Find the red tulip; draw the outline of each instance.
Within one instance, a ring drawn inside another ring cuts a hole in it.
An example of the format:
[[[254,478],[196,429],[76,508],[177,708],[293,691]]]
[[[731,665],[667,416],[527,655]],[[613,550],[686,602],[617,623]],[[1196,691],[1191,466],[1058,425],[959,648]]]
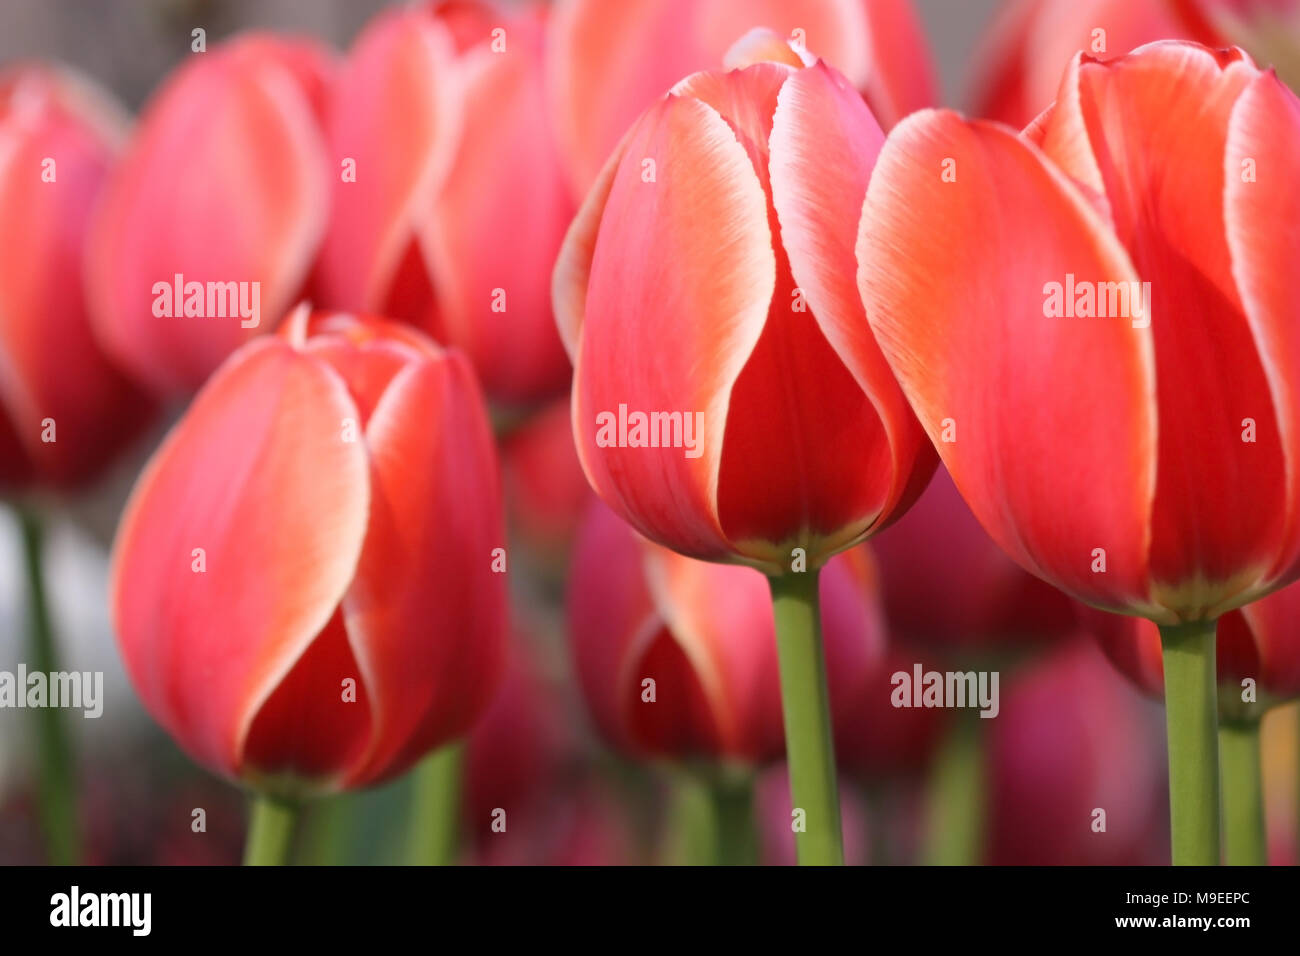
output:
[[[1165,812],[1161,751],[1160,716],[1119,680],[1090,642],[1071,642],[1014,678],[1006,688],[1001,713],[988,729],[989,797],[988,862],[998,865],[1133,865],[1158,863],[1167,858],[1162,817]]]
[[[719,67],[732,44],[755,27],[774,29],[830,63],[863,95],[880,121],[889,127],[909,112],[935,103],[935,81],[923,30],[909,0],[575,0],[561,0],[552,22],[554,53],[549,63],[556,115],[572,184],[580,194],[589,190],[611,150],[639,115],[684,75]]]
[[[492,552],[503,538],[499,484],[491,435],[474,375],[462,355],[443,351],[412,330],[378,319],[301,310],[287,320],[281,334],[249,343],[215,373],[147,467],[131,497],[115,544],[111,584],[113,615],[127,671],[147,708],[194,759],[217,772],[259,787],[288,792],[364,785],[398,774],[428,750],[463,734],[491,699],[503,656],[503,576],[491,571]]]
[[[1144,44],[1163,39],[1187,39],[1219,46],[1222,37],[1197,7],[1196,0],[1005,0],[1000,14],[985,41],[979,60],[975,112],[1020,128],[1027,124],[1055,97],[1062,72],[1079,50],[1102,61],[1123,55]],[[1218,6],[1223,0],[1209,0]]]
[[[34,482],[66,487],[92,478],[147,420],[149,403],[106,358],[92,336],[81,278],[88,213],[100,191],[124,140],[126,121],[119,107],[82,77],[50,66],[32,63],[9,67],[0,77],[0,220],[5,226],[0,263],[0,489],[9,490]]]
[[[690,560],[639,538],[607,509],[596,503],[580,530],[573,557],[568,602],[571,641],[579,682],[596,725],[611,743],[633,756],[701,757],[755,764],[777,759],[784,753],[781,696],[771,602],[763,576],[754,570]],[[821,576],[820,591],[832,707],[839,739],[847,741],[857,727],[850,722],[865,685],[877,675],[884,655],[884,634],[874,596],[873,574],[869,553],[861,547],[832,559]]]
[[[1295,578],[1300,567],[1300,470],[1289,465],[1300,453],[1300,316],[1284,277],[1300,255],[1300,194],[1290,187],[1300,174],[1300,101],[1271,74],[1257,70],[1240,51],[1215,52],[1193,44],[1168,42],[1104,63],[1079,56],[1064,78],[1056,106],[1022,134],[946,112],[923,112],[899,125],[881,155],[864,207],[859,281],[877,339],[964,498],[998,544],[1028,570],[1086,602],[1167,624],[1210,620]]]
[[[96,330],[109,352],[138,378],[159,393],[192,392],[239,345],[274,326],[302,291],[326,219],[325,153],[318,116],[330,63],[325,52],[310,42],[253,34],[196,54],[167,81],[147,109],[124,158],[111,179],[92,234],[88,277]]]
[[[741,561],[777,574],[787,569],[792,547],[805,547],[810,568],[890,522],[918,494],[932,471],[932,453],[868,330],[851,281],[858,210],[883,136],[866,105],[842,75],[820,62],[804,70],[793,49],[771,45],[762,52],[786,58],[725,72],[700,73],[683,80],[637,122],[607,166],[569,232],[554,278],[556,313],[576,369],[573,396],[575,441],[589,481],[603,499],[647,537],[694,558]]]
[[[330,113],[330,147],[336,163],[332,219],[317,268],[316,292],[331,307],[381,311],[417,325],[470,356],[489,396],[506,403],[530,402],[563,392],[570,374],[549,307],[549,273],[574,208],[562,175],[545,104],[543,76],[543,20],[540,7],[510,14],[487,3],[453,2],[384,12],[361,34],[348,57]]]
[[[872,540],[872,548],[878,559],[883,596],[891,637],[908,645],[970,649],[1030,645],[1056,640],[1078,631],[1074,604],[1065,594],[1024,571],[999,549],[971,513],[942,467],[918,501],[898,523]]]
[[[1220,617],[1217,626],[1217,671],[1222,701],[1231,702],[1233,716],[1263,709],[1300,696],[1300,633],[1295,624],[1300,612],[1300,584],[1295,584]],[[1160,697],[1164,690],[1160,639],[1157,627],[1147,620],[1095,613],[1088,615],[1088,624],[1115,665],[1146,692]],[[1243,690],[1242,680],[1253,680],[1259,708],[1234,704]]]

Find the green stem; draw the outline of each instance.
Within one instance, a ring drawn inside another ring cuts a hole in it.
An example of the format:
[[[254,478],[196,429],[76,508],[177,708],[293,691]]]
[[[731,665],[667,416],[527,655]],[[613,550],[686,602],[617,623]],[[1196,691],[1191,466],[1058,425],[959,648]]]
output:
[[[415,769],[411,824],[411,862],[415,865],[447,866],[455,863],[460,816],[464,749],[463,740],[447,745],[426,757]]]
[[[786,574],[769,579],[774,608],[788,764],[793,808],[803,812],[803,830],[795,830],[797,858],[800,865],[843,865],[843,855],[839,803],[824,650],[819,627],[818,571]]]
[[[281,866],[288,861],[298,809],[295,805],[259,793],[252,798],[250,818],[243,861],[245,866]]]
[[[50,862],[56,865],[74,865],[81,856],[72,750],[63,715],[58,707],[48,706],[35,710],[39,761],[39,815]],[[29,639],[30,667],[32,671],[50,674],[59,670],[43,570],[43,529],[40,517],[31,509],[19,508],[18,515],[21,528],[27,577],[30,615]]]
[[[681,865],[755,865],[758,861],[758,849],[753,808],[753,783],[751,774],[735,775],[709,768],[701,772],[686,768],[675,774],[672,825],[672,843],[668,860]]]
[[[1239,866],[1258,866],[1267,865],[1260,745],[1260,722],[1256,720],[1225,721],[1220,727],[1219,736],[1224,812],[1224,847],[1226,864]]]
[[[1220,861],[1220,809],[1217,737],[1216,622],[1210,621],[1175,627],[1161,627],[1162,638],[1169,765],[1172,861],[1174,865],[1217,865]]]
[[[982,720],[975,714],[958,713],[954,718],[944,741],[934,759],[929,778],[926,832],[923,859],[927,865],[966,866],[982,863],[985,816],[986,772]]]

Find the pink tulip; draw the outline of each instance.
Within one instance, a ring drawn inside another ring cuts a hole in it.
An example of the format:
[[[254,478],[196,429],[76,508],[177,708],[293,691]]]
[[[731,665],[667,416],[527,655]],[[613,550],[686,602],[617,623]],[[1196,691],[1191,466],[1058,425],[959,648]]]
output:
[[[514,12],[488,3],[450,2],[383,12],[361,33],[347,58],[330,111],[329,145],[335,164],[332,218],[317,267],[316,294],[331,307],[380,311],[416,325],[469,355],[491,398],[513,404],[533,402],[563,392],[570,374],[554,326],[549,297],[550,270],[574,207],[560,169],[543,90],[544,18],[540,6]]]
[[[553,52],[549,66],[555,113],[573,187],[581,195],[591,187],[611,151],[639,115],[684,75],[720,67],[731,45],[754,28],[767,28],[795,41],[839,70],[853,88],[862,94],[881,123],[890,127],[906,114],[936,102],[934,73],[924,33],[909,0],[590,0],[561,0],[552,22]]]
[[[96,331],[109,352],[144,383],[160,394],[193,392],[232,351],[253,336],[273,328],[303,289],[326,217],[325,151],[318,120],[330,65],[327,54],[313,43],[252,33],[192,57],[164,85],[146,109],[125,156],[113,176],[96,219],[90,247],[89,282]]]
[[[580,459],[593,488],[614,510],[650,539],[694,558],[740,561],[776,574],[787,570],[793,547],[805,548],[810,568],[882,527],[904,510],[931,475],[933,454],[866,325],[852,281],[858,209],[884,135],[862,100],[842,74],[820,62],[804,69],[802,55],[782,44],[753,45],[751,37],[743,50],[783,59],[690,76],[648,109],[613,155],[570,230],[554,276],[555,302],[561,333],[574,361],[573,424]]]
[[[632,756],[698,757],[757,764],[779,759],[785,748],[772,607],[764,577],[751,569],[693,561],[643,540],[602,505],[594,504],[575,543],[568,601],[570,635],[579,683],[595,723],[609,742]],[[839,739],[846,740],[857,727],[850,723],[865,685],[877,677],[884,652],[884,633],[876,605],[870,554],[861,547],[838,556],[827,565],[820,582],[832,709]],[[887,680],[880,681],[882,695],[887,701]]]
[[[309,314],[304,306],[289,318],[280,334],[245,345],[212,377],[149,464],[131,496],[115,544],[111,581],[113,616],[127,671],[147,709],[199,764],[263,790],[285,793],[363,786],[400,773],[428,750],[464,734],[491,699],[503,658],[504,577],[490,566],[504,535],[495,455],[480,392],[466,360],[404,327],[378,319],[326,313]]]
[[[80,76],[40,63],[11,66],[0,77],[0,217],[5,226],[0,266],[0,490],[10,491],[28,484],[71,486],[92,478],[148,421],[150,404],[107,359],[92,336],[82,280],[83,252],[89,215],[125,139],[126,120],[118,105]]]

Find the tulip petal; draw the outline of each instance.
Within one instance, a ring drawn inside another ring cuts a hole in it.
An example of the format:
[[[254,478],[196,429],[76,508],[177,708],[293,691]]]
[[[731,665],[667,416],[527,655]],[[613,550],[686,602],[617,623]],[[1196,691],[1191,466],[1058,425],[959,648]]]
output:
[[[194,58],[175,75],[149,108],[131,146],[109,186],[97,216],[89,252],[88,275],[97,332],[109,353],[160,394],[193,390],[240,344],[278,320],[302,287],[325,223],[325,151],[312,104],[297,81],[308,47],[290,56],[267,51],[280,41],[253,35]],[[203,318],[174,314],[172,288],[177,274],[187,283],[248,283],[260,293],[259,325],[246,327],[240,315]],[[319,71],[325,70],[324,54],[316,53]],[[168,313],[156,314],[159,301],[168,307]]]
[[[425,267],[416,244],[416,221],[426,216],[435,191],[447,171],[460,119],[452,65],[455,53],[451,37],[440,23],[419,10],[405,8],[380,15],[358,38],[339,77],[329,128],[330,154],[335,167],[349,159],[355,161],[355,181],[345,181],[339,171],[333,176],[331,221],[317,260],[315,284],[323,301],[331,307],[381,312],[415,320],[411,311],[427,306],[427,281],[416,295],[407,287],[418,281]]]
[[[342,604],[352,648],[373,702],[373,739],[364,758],[348,770],[347,785],[362,785],[399,772],[428,750],[465,733],[490,700],[505,659],[504,575],[492,571],[493,549],[504,546],[503,516],[498,509],[480,503],[500,501],[495,453],[481,395],[467,361],[455,352],[409,365],[394,378],[374,409],[365,430],[371,454],[371,499],[369,528],[353,584]],[[431,638],[427,623],[437,620],[443,639]]]
[[[637,528],[674,529],[674,548],[701,557],[731,553],[717,517],[717,479],[729,391],[762,332],[774,286],[776,269],[765,196],[751,162],[730,126],[716,111],[698,100],[671,96],[646,115],[630,139],[607,202],[594,253],[575,382],[574,421],[579,454],[593,487]],[[599,447],[598,415],[616,417],[622,405],[626,412],[679,414],[684,426],[701,422],[694,451],[684,447]],[[654,169],[653,181],[642,180],[643,169]]]
[[[513,26],[506,53],[482,47],[470,54],[460,73],[466,112],[453,163],[442,185],[421,236],[438,298],[437,339],[469,353],[489,395],[520,403],[562,392],[571,373],[551,314],[550,287],[551,269],[574,211],[554,144],[542,83],[540,38],[527,19]]]
[[[212,378],[148,465],[128,504],[115,546],[111,577],[114,622],[128,671],[148,710],[201,762],[233,775],[270,769],[246,766],[242,755],[248,731],[260,709],[310,649],[335,612],[354,574],[366,529],[369,483],[364,445],[339,441],[338,422],[358,414],[342,381],[320,362],[299,354],[275,338],[252,343]],[[359,709],[353,719],[368,719]]]
[[[1277,432],[1286,469],[1285,519],[1279,523],[1282,542],[1294,542],[1279,555],[1268,575],[1271,580],[1294,577],[1300,569],[1300,535],[1296,534],[1300,513],[1300,385],[1300,309],[1293,290],[1293,270],[1300,257],[1300,198],[1294,186],[1300,177],[1300,101],[1270,73],[1255,78],[1240,97],[1232,113],[1224,165],[1226,234],[1233,272],[1251,330],[1259,344],[1259,353],[1277,415]],[[1257,417],[1257,442],[1273,441],[1273,436],[1259,429]]]
[[[1151,331],[1154,339],[1159,410],[1159,467],[1151,520],[1150,567],[1162,602],[1191,616],[1214,615],[1245,600],[1278,556],[1286,479],[1273,400],[1253,332],[1245,317],[1232,273],[1224,223],[1224,161],[1229,118],[1235,102],[1256,72],[1240,51],[1214,51],[1189,43],[1161,42],[1104,64],[1084,62],[1074,74],[1080,106],[1078,114],[1057,110],[1052,123],[1085,122],[1086,130],[1070,137],[1077,143],[1086,135],[1108,199],[1115,230],[1142,279],[1150,282]],[[1241,440],[1246,418],[1256,422],[1257,442]],[[1044,143],[1048,156],[1064,164],[1068,158],[1052,155],[1053,135]]]
[[[1038,150],[999,125],[964,122],[954,113],[925,111],[900,123],[882,150],[867,194],[858,248],[859,282],[876,338],[965,500],[999,545],[1030,571],[1090,601],[1152,608],[1147,590],[1147,526],[1155,479],[1156,418],[1151,332],[1121,320],[1047,317],[1044,286],[1071,273],[1096,281],[1137,281],[1129,259],[1084,200]],[[1098,549],[1105,549],[1106,574],[1094,573]]]

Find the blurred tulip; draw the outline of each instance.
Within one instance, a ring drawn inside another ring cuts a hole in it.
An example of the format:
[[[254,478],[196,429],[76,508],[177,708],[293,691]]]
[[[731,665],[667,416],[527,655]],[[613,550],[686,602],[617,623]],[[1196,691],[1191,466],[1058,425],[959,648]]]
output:
[[[988,729],[989,793],[989,827],[988,862],[999,865],[1151,865],[1168,857],[1161,817],[1165,814],[1159,716],[1116,676],[1090,640],[1067,643],[1008,682],[1000,714]]]
[[[572,185],[578,194],[586,194],[623,133],[678,80],[694,72],[718,68],[732,44],[755,27],[777,31],[837,68],[866,99],[876,117],[888,128],[911,111],[934,104],[936,98],[934,72],[922,27],[909,0],[573,0],[561,0],[552,21],[553,52],[549,69],[556,116]]]
[[[942,111],[921,114],[899,126],[886,146],[866,201],[859,280],[879,342],[968,504],[1001,547],[1032,572],[1089,603],[1171,624],[1210,619],[1296,577],[1300,566],[1300,472],[1284,466],[1300,449],[1300,343],[1296,302],[1280,281],[1300,252],[1300,195],[1288,187],[1300,173],[1300,103],[1273,75],[1256,70],[1239,52],[1217,53],[1192,44],[1160,43],[1104,64],[1079,57],[1064,78],[1059,103],[1021,136]],[[1096,286],[1113,307],[1104,318],[1053,314],[1052,290],[1077,279],[1081,293]],[[1149,311],[1137,308],[1140,279],[1148,283]],[[953,163],[954,181],[940,179],[945,162]]]
[[[160,394],[191,393],[239,344],[273,327],[302,292],[326,219],[326,156],[319,118],[331,65],[326,52],[311,42],[248,33],[207,52],[197,53],[168,80],[147,107],[123,160],[114,173],[96,217],[89,250],[89,284],[95,329],[108,351],[138,379]]]
[[[500,438],[505,495],[511,527],[533,551],[551,567],[557,565],[562,569],[578,525],[590,502],[592,494],[576,454],[568,402],[566,397],[547,406]]]
[[[804,548],[810,569],[882,527],[903,511],[930,477],[934,456],[868,329],[851,280],[859,205],[884,135],[866,105],[841,74],[819,62],[805,69],[794,49],[772,42],[761,53],[785,58],[726,72],[699,73],[682,81],[641,118],[608,163],[570,230],[556,268],[554,291],[560,330],[575,364],[573,423],[579,456],[591,485],[606,502],[647,537],[690,557],[744,562],[778,575],[787,570],[792,547]]]
[[[343,69],[330,112],[330,147],[340,169],[334,180],[332,218],[317,268],[316,293],[330,307],[379,311],[410,322],[468,354],[491,398],[507,404],[528,403],[562,393],[571,375],[555,330],[549,297],[550,271],[574,207],[553,141],[543,83],[544,8],[508,12],[492,4],[455,0],[383,12],[357,39]]]
[[[1300,631],[1295,624],[1300,617],[1300,584],[1295,584],[1220,617],[1217,626],[1217,674],[1221,689],[1221,714],[1226,717],[1259,719],[1265,710],[1300,696]],[[1089,626],[1116,667],[1147,693],[1160,697],[1164,692],[1159,630],[1145,619],[1086,612]],[[1243,700],[1243,690],[1251,690],[1250,700]],[[1251,681],[1250,689],[1242,687],[1245,680]]]
[[[571,641],[580,687],[596,725],[609,742],[631,756],[716,760],[753,766],[779,759],[784,751],[780,685],[771,602],[763,576],[750,569],[692,561],[644,540],[603,506],[595,502],[580,530],[573,554],[568,602]],[[837,739],[848,740],[859,727],[853,722],[864,684],[880,676],[885,634],[876,604],[874,575],[869,552],[859,547],[831,560],[820,580],[830,691]],[[888,680],[875,680],[888,700]]]
[[[1099,60],[1108,60],[1160,39],[1184,39],[1220,46],[1219,35],[1197,8],[1195,0],[1005,0],[978,57],[975,113],[1021,128],[1029,123],[1055,98],[1063,71],[1079,51]]]
[[[980,650],[1037,646],[1078,632],[1075,605],[1066,595],[1020,568],[992,541],[968,509],[944,468],[940,468],[922,496],[902,519],[873,540],[891,638],[909,646]]]
[[[92,335],[82,280],[84,246],[90,213],[125,139],[126,119],[119,106],[81,76],[52,66],[29,62],[8,67],[0,76],[0,220],[5,224],[3,253],[0,257],[0,492],[10,492],[31,484],[66,488],[92,479],[149,420],[149,402],[104,355]]]
[[[415,331],[375,318],[308,312],[303,306],[287,320],[280,334],[248,344],[214,375],[149,464],[132,494],[115,545],[111,579],[112,613],[127,671],[148,710],[195,760],[214,771],[279,795],[364,786],[398,774],[429,749],[464,734],[491,699],[503,660],[504,578],[490,569],[491,553],[503,540],[501,505],[492,439],[474,374],[462,356],[441,350]]]

